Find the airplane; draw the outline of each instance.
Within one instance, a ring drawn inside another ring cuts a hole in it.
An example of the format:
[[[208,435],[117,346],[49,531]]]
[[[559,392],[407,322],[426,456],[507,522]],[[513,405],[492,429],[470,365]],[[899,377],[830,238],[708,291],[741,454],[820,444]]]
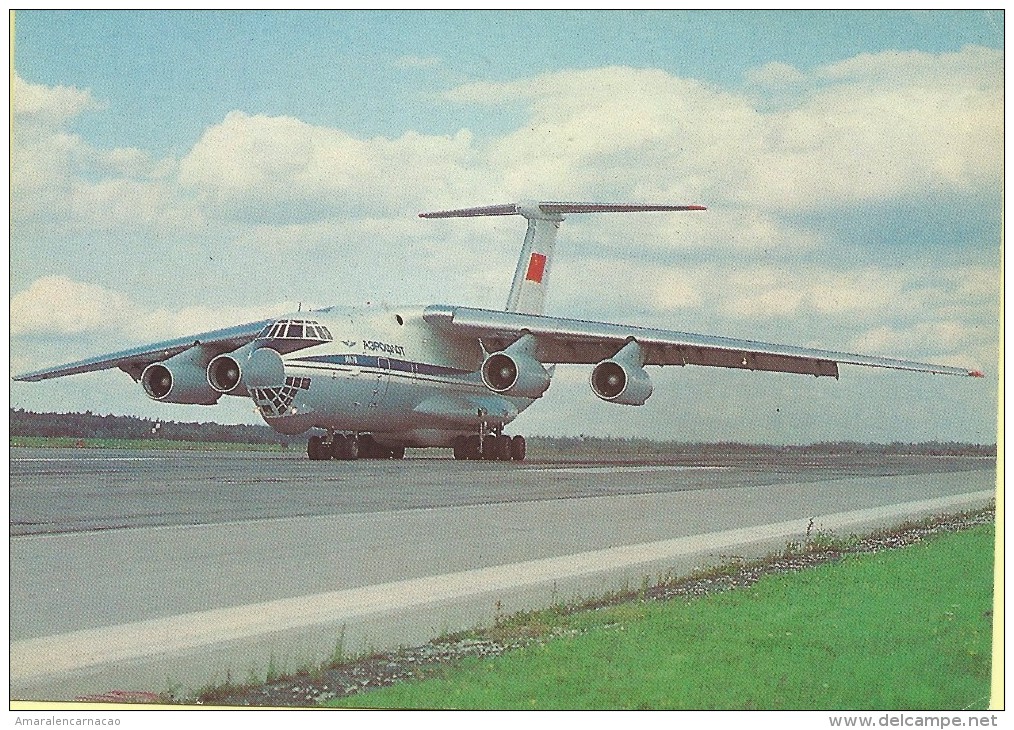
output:
[[[568,214],[704,211],[700,205],[527,202],[420,213],[424,219],[519,215],[527,220],[526,234],[504,311],[443,304],[362,309],[330,306],[142,346],[21,375],[14,380],[33,382],[116,367],[128,374],[154,400],[167,403],[214,405],[224,396],[250,397],[264,421],[276,431],[289,436],[319,430],[307,439],[308,459],[404,458],[406,447],[451,447],[457,460],[524,461],[527,449],[524,436],[506,436],[504,428],[547,392],[557,365],[591,364],[590,387],[595,396],[614,405],[643,406],[654,390],[647,366],[711,366],[839,378],[839,364],[982,377],[981,371],[941,365],[650,328],[553,317],[543,313],[557,231]]]

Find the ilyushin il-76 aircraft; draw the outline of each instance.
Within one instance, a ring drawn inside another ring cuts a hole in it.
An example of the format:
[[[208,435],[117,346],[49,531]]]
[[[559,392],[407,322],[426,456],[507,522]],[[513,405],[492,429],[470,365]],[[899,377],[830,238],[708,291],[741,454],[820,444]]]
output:
[[[333,306],[156,343],[21,375],[14,380],[36,381],[117,367],[132,377],[153,400],[169,403],[212,405],[224,396],[250,397],[266,423],[281,434],[294,435],[317,429],[306,444],[309,459],[403,458],[406,447],[452,447],[455,459],[525,460],[525,437],[504,435],[504,428],[548,390],[556,365],[591,364],[591,393],[609,404],[643,406],[654,390],[647,366],[713,366],[838,378],[840,364],[981,377],[982,372],[947,366],[658,329],[552,317],[543,313],[557,231],[567,214],[705,210],[704,206],[538,202],[477,207],[419,214],[423,218],[520,215],[527,220],[527,230],[505,311],[440,304],[362,309]]]

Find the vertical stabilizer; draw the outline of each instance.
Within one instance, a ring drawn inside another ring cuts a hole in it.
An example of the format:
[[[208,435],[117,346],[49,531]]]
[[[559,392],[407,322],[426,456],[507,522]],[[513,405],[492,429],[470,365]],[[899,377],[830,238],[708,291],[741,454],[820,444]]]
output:
[[[507,302],[506,311],[541,315],[544,311],[545,295],[549,281],[554,243],[563,216],[547,214],[522,206],[521,214],[527,218],[528,225],[523,245]]]
[[[633,212],[706,210],[702,205],[576,203],[559,202],[541,202],[496,205],[419,214],[424,218],[437,218],[520,215],[527,219],[528,226],[505,311],[532,314],[543,314],[552,260],[553,249],[559,227],[564,218],[564,214],[600,212]]]

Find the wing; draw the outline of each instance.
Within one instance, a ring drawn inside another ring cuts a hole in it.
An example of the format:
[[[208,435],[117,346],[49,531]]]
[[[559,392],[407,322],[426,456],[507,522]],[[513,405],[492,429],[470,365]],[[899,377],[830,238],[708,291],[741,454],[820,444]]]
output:
[[[533,334],[537,343],[536,357],[543,363],[570,363],[593,364],[612,357],[627,342],[634,338],[643,348],[646,365],[696,365],[838,377],[838,364],[846,364],[943,374],[983,377],[981,372],[962,368],[887,358],[648,328],[443,305],[426,307],[423,319],[449,334],[482,338],[488,352],[504,349],[525,333]]]
[[[17,376],[13,380],[31,382],[117,367],[132,376],[135,381],[139,379],[144,368],[149,364],[167,359],[197,344],[205,345],[222,352],[229,352],[253,340],[274,319],[269,319],[147,345],[82,360]]]

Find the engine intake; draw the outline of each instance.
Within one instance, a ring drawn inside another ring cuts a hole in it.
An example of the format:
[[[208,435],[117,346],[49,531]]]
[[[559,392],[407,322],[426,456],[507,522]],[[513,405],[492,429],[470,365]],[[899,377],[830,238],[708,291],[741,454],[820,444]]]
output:
[[[170,403],[212,405],[218,401],[220,394],[209,386],[205,372],[207,356],[202,347],[196,345],[169,359],[148,365],[142,373],[140,381],[147,395],[154,400]]]
[[[240,384],[242,369],[238,361],[232,356],[225,354],[214,358],[208,366],[207,374],[208,382],[214,390],[220,393],[228,393],[234,390]]]
[[[216,392],[226,394],[234,392],[242,387],[271,387],[280,386],[285,383],[284,365],[278,352],[270,347],[257,347],[245,346],[233,352],[220,355],[211,360],[207,368],[207,382]]]
[[[549,388],[551,377],[542,364],[534,355],[536,343],[535,338],[530,334],[525,334],[521,338],[504,350],[488,355],[482,364],[481,373],[483,383],[491,390],[498,393],[533,398],[538,398]]]
[[[591,375],[591,387],[596,396],[608,402],[626,405],[643,405],[652,393],[653,389],[650,377],[644,369],[644,355],[641,346],[634,340],[630,340],[613,358],[601,361],[594,368]]]

